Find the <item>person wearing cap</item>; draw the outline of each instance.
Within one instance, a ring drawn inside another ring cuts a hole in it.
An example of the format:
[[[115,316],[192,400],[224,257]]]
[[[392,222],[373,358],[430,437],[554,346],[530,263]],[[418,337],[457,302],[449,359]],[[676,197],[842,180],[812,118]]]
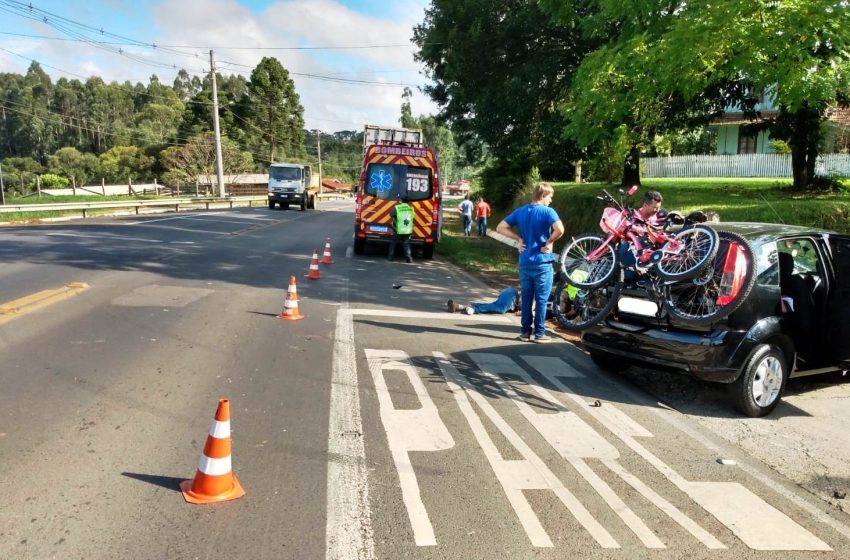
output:
[[[412,263],[410,240],[413,231],[414,215],[412,207],[408,204],[409,200],[407,196],[399,196],[399,202],[391,209],[390,214],[392,219],[390,227],[393,229],[393,234],[389,249],[388,260],[393,262],[397,243],[401,241],[405,257],[405,262]]]

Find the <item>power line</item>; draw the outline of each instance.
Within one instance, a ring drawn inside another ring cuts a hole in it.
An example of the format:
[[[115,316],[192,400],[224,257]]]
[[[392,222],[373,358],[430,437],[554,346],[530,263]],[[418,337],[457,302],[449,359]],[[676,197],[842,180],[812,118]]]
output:
[[[155,46],[159,48],[175,48],[225,50],[255,50],[260,51],[279,50],[283,51],[292,50],[345,50],[414,47],[419,45],[405,44],[367,45],[335,45],[313,46],[300,46],[296,47],[286,46],[263,47],[257,46],[251,47],[247,46],[215,45],[184,45],[152,44],[136,42],[124,42],[116,41],[112,42],[102,41],[100,43],[121,46]],[[38,35],[33,35],[8,32],[0,32],[0,34],[28,38],[36,38],[48,40],[88,42],[84,39],[76,39]],[[439,43],[424,43],[430,45]]]

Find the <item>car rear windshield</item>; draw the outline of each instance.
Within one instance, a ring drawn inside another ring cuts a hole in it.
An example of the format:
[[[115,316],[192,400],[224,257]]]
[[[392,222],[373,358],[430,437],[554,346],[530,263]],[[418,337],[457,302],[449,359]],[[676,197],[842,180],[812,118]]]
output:
[[[431,169],[392,164],[370,164],[367,170],[365,185],[365,194],[385,200],[392,200],[406,196],[412,201],[429,199],[432,195]]]
[[[270,167],[270,175],[273,180],[301,180],[301,169],[289,167]]]

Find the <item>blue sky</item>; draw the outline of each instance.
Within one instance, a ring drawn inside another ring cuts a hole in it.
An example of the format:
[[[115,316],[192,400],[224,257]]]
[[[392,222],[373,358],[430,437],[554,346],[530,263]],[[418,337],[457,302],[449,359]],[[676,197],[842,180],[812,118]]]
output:
[[[415,49],[409,44],[413,26],[422,20],[427,0],[192,0],[28,0],[17,5],[24,8],[31,3],[35,11],[21,14],[10,0],[0,0],[0,72],[25,72],[32,58],[39,61],[54,80],[60,77],[76,78],[97,75],[108,81],[146,82],[153,73],[163,82],[170,84],[180,67],[195,75],[209,70],[209,49],[215,49],[219,72],[248,74],[264,55],[277,57],[292,74],[305,109],[306,127],[328,131],[361,128],[363,124],[396,124],[404,85],[418,86],[427,82],[413,56]],[[413,109],[416,114],[436,112],[437,108],[414,87]],[[79,41],[46,39],[50,37],[73,39],[75,32],[95,41],[128,43],[105,47],[114,50],[121,49],[121,54]],[[303,50],[303,47],[343,47],[405,45],[389,48]],[[357,84],[319,79],[307,75],[376,82],[380,84]],[[158,49],[134,46],[116,35],[138,42],[161,45]],[[302,50],[273,50],[269,47],[302,47]]]

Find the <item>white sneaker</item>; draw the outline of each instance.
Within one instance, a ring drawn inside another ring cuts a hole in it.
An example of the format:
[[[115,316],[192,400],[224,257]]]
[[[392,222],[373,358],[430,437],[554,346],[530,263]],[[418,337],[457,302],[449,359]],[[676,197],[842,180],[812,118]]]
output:
[[[473,306],[467,306],[465,309],[465,313],[469,315],[473,315],[474,313],[474,309],[471,307]]]

